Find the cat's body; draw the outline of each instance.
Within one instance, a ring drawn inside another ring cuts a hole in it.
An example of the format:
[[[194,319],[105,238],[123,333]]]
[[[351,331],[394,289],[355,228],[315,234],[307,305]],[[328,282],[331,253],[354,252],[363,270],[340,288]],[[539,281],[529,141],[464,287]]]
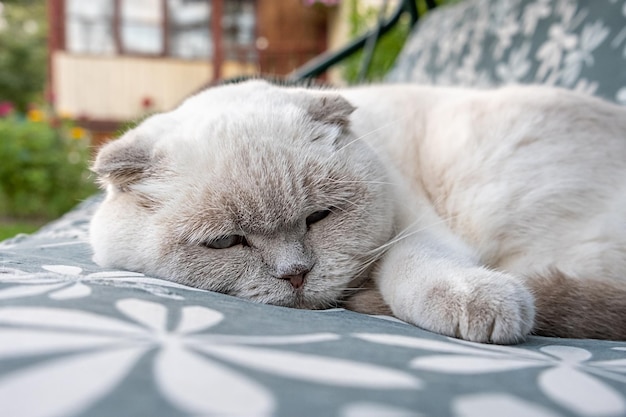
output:
[[[137,270],[192,285],[269,303],[305,308],[322,308],[334,305],[351,289],[373,279],[380,290],[356,291],[347,304],[358,311],[375,312],[387,304],[395,316],[427,329],[471,340],[508,343],[520,340],[532,330],[542,334],[576,337],[626,338],[626,109],[575,93],[542,87],[512,87],[488,91],[433,88],[404,85],[325,91],[279,88],[259,81],[210,89],[190,99],[174,111],[150,118],[136,129],[102,149],[94,168],[107,186],[108,196],[92,222],[91,237],[98,264]]]

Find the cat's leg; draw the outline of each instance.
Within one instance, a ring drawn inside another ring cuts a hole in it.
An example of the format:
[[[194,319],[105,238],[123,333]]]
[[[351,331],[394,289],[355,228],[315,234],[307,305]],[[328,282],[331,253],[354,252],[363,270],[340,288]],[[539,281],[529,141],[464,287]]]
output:
[[[534,317],[533,297],[521,279],[506,273],[490,270],[478,264],[470,250],[452,236],[443,237],[440,233],[420,232],[393,245],[382,258],[376,279],[382,295],[396,317],[431,331],[472,341],[507,344],[522,341],[532,329]]]

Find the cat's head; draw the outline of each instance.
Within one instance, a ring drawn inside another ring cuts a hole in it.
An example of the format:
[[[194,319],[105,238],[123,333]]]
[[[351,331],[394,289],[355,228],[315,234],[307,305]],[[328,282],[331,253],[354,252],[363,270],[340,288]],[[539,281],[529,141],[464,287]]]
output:
[[[256,81],[209,89],[189,99],[173,111],[153,116],[117,140],[104,145],[93,166],[108,194],[91,223],[91,240],[97,262],[102,265],[140,271],[189,285],[273,304],[306,308],[322,308],[332,305],[352,282],[366,272],[376,248],[388,241],[393,232],[393,212],[384,169],[374,152],[350,131],[350,116],[355,108],[338,94],[328,91],[282,88]]]

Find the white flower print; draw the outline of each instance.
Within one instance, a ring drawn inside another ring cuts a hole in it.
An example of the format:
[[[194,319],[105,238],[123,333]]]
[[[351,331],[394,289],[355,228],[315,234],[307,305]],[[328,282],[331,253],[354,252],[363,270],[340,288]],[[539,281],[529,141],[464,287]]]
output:
[[[505,51],[511,46],[513,38],[520,30],[520,24],[518,20],[519,8],[519,0],[507,0],[509,1],[492,2],[488,7],[491,13],[491,24],[488,28],[490,33],[495,37],[495,42],[492,53],[493,57],[497,60],[501,59]]]
[[[530,70],[531,64],[528,56],[530,49],[530,43],[524,43],[518,48],[511,50],[509,56],[507,63],[502,62],[496,65],[495,73],[503,83],[514,83],[519,82],[524,79]]]
[[[600,8],[589,6],[573,0],[503,0],[474,0],[453,5],[428,13],[409,40],[409,44],[397,63],[394,81],[484,87],[509,83],[538,83],[560,86],[613,99],[624,104],[623,93],[617,92],[624,83],[620,73],[605,76],[606,68],[618,66],[621,58],[626,56],[626,29],[619,22],[626,14],[626,6],[623,1],[615,1]],[[440,33],[448,33],[444,38]],[[608,48],[615,49],[614,54]]]
[[[556,10],[556,14],[561,15],[561,19],[563,23],[568,25],[571,24],[574,19],[578,5],[576,0],[559,0],[556,5],[555,10]]]
[[[487,415],[495,415],[511,417],[559,417],[560,415],[555,412],[540,406],[508,394],[484,393],[462,396],[454,399],[453,404],[454,415],[460,417],[483,417]]]
[[[341,409],[340,417],[423,417],[423,414],[411,410],[372,402],[359,402],[355,403],[351,403]]]
[[[540,20],[549,16],[551,11],[550,0],[539,0],[533,3],[529,3],[525,8],[522,18],[523,24],[522,23],[523,30],[524,35],[530,35],[534,33],[536,29],[537,25]]]
[[[511,46],[513,38],[519,31],[520,27],[515,17],[509,16],[506,20],[500,23],[494,32],[495,36],[496,34],[497,42],[494,49],[493,55],[496,60],[501,59],[507,49]]]
[[[401,371],[354,361],[281,350],[273,348],[282,345],[327,342],[339,339],[338,334],[322,333],[282,336],[243,336],[214,334],[205,332],[224,320],[223,313],[201,306],[186,306],[181,308],[179,321],[173,330],[168,330],[168,310],[162,304],[132,298],[119,300],[114,306],[127,320],[80,310],[38,307],[0,307],[0,360],[47,355],[53,357],[0,376],[0,401],[4,416],[39,417],[70,415],[83,412],[114,389],[126,377],[141,358],[148,352],[157,351],[152,364],[156,388],[170,404],[181,411],[195,415],[232,415],[263,416],[271,414],[275,407],[275,399],[271,392],[260,384],[223,364],[227,362],[284,377],[328,385],[370,389],[418,389],[422,385],[419,379]],[[37,394],[37,401],[23,401],[25,393]]]
[[[576,82],[576,83],[573,88],[573,90],[583,93],[584,93],[592,95],[597,91],[599,85],[597,81],[590,81],[586,79],[582,78]]]
[[[36,273],[29,273],[6,267],[0,267],[0,283],[16,284],[0,290],[0,299],[16,298],[46,294],[53,299],[62,300],[86,297],[92,294],[92,290],[88,284],[105,285],[110,285],[118,287],[131,287],[140,289],[162,297],[181,300],[185,298],[168,290],[168,288],[177,288],[196,291],[203,291],[164,280],[147,277],[143,274],[127,271],[107,271],[84,274],[81,267],[66,265],[42,265],[41,268],[48,272]]]
[[[606,379],[626,385],[626,356],[622,359],[602,361],[592,361],[592,354],[585,349],[570,346],[552,345],[541,347],[538,352],[516,347],[478,344],[449,338],[452,343],[401,336],[361,333],[353,336],[376,343],[424,350],[437,351],[436,355],[419,356],[410,362],[410,367],[416,369],[455,374],[468,375],[536,368],[546,368],[539,372],[537,383],[542,392],[554,402],[580,415],[597,417],[623,415],[626,411],[626,400],[622,394],[602,380]]]
[[[626,40],[626,27],[624,27],[613,39],[610,44],[611,48],[618,49],[622,43]],[[622,57],[626,59],[626,46],[625,46],[622,52]],[[626,4],[625,2],[625,6],[626,8]],[[625,15],[626,17],[626,12]]]
[[[446,63],[453,54],[454,51],[460,46],[456,37],[455,34],[459,32],[458,27],[458,22],[451,17],[451,18],[443,22],[444,26],[441,29],[442,33],[447,33],[449,36],[442,37],[438,43],[438,53],[436,59],[437,65],[442,66]]]
[[[572,86],[579,79],[583,66],[590,66],[594,65],[593,51],[606,39],[610,31],[608,27],[604,26],[599,20],[595,22],[587,24],[583,27],[578,43],[578,47],[568,52],[565,56],[561,79],[564,86]]]
[[[622,51],[622,58],[626,58],[626,43],[623,42],[626,40],[626,27],[623,27],[616,36],[614,36],[610,44],[612,48],[618,49],[622,43],[624,43],[624,47]],[[626,17],[626,1],[622,6],[621,12],[624,17]]]
[[[477,86],[480,75],[476,69],[485,52],[483,46],[484,40],[489,28],[489,7],[485,2],[484,7],[479,7],[472,19],[467,19],[468,23],[465,29],[468,33],[468,38],[467,50],[455,75],[459,85],[468,86]]]
[[[616,101],[621,104],[624,105],[626,105],[626,87],[621,87],[616,93]]]
[[[0,268],[0,282],[6,283],[17,284],[0,290],[0,299],[16,298],[41,294],[48,293],[50,298],[57,299],[67,299],[84,297],[91,294],[91,290],[88,286],[81,282],[83,278],[88,279],[90,277],[81,275],[82,269],[74,266],[58,265],[43,265],[41,268],[49,272],[31,274],[14,269],[6,268]]]
[[[475,69],[477,63],[480,58],[480,53],[475,53],[475,50],[470,50],[470,52],[463,57],[461,64],[455,72],[455,78],[460,86],[475,86],[478,75]]]
[[[557,24],[553,24],[549,30],[549,38],[538,50],[535,57],[541,62],[536,74],[536,80],[541,81],[547,84],[554,84],[559,75],[558,72],[564,53],[572,49],[577,45],[578,39],[575,35],[568,33],[564,26]]]
[[[443,66],[453,57],[461,53],[469,40],[470,34],[468,30],[469,24],[466,20],[467,10],[471,8],[470,5],[465,5],[461,3],[442,18],[436,19],[436,23],[429,28],[424,28],[421,32],[427,33],[430,31],[437,46],[436,51],[437,53],[434,62],[439,66]],[[440,36],[441,33],[447,33],[445,37]]]
[[[452,401],[452,417],[476,417],[495,416],[518,417],[561,417],[561,415],[544,407],[508,394],[494,393],[481,393],[455,397]],[[422,417],[422,414],[412,410],[371,402],[358,402],[349,404],[341,410],[340,417]]]

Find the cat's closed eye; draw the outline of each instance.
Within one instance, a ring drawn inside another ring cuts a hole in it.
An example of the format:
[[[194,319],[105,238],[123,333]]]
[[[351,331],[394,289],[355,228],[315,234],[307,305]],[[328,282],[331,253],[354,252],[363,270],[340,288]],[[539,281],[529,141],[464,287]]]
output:
[[[306,219],[306,223],[307,227],[322,220],[328,216],[331,212],[330,210],[321,210],[313,213],[309,215]]]
[[[235,246],[239,245],[248,246],[247,240],[244,236],[240,235],[229,235],[215,239],[209,242],[205,243],[205,246],[212,249],[226,249]]]

